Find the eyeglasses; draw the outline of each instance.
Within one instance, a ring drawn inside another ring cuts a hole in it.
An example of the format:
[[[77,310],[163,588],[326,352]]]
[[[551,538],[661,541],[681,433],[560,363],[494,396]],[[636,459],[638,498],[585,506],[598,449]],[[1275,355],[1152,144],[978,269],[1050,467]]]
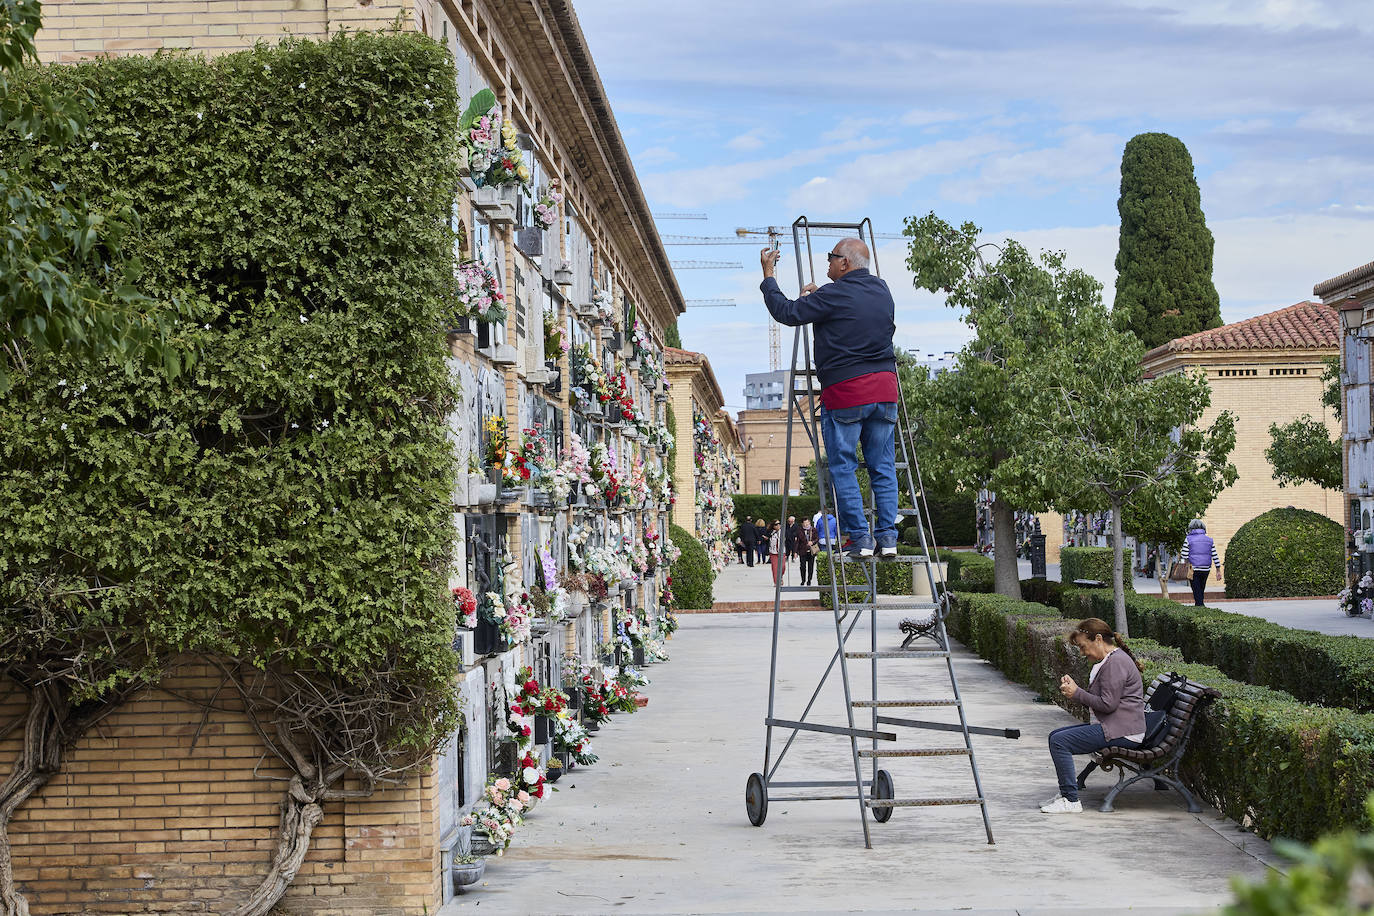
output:
[[[839,259],[845,259],[845,256],[839,254],[835,252],[828,252],[827,257],[828,261]]]

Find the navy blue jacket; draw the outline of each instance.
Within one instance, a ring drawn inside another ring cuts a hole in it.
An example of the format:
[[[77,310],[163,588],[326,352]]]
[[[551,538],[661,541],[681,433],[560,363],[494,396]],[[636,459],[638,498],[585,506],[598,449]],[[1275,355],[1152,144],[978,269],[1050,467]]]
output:
[[[874,372],[897,370],[892,338],[895,331],[895,305],[887,284],[865,268],[852,270],[836,280],[797,300],[788,300],[773,278],[765,278],[760,287],[770,314],[781,324],[791,326],[814,325],[814,355],[816,368],[822,387]]]

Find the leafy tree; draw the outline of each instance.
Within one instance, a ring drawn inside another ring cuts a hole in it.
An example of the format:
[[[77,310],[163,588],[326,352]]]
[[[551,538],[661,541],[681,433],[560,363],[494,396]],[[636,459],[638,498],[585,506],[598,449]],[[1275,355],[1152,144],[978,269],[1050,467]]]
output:
[[[1341,491],[1343,484],[1341,443],[1329,434],[1325,424],[1308,414],[1281,426],[1277,424],[1270,425],[1271,444],[1264,453],[1273,468],[1273,475],[1281,487],[1306,483],[1313,483],[1326,489]],[[1339,356],[1326,360],[1326,368],[1322,376],[1323,384],[1322,405],[1332,410],[1337,419],[1341,417],[1340,362]]]
[[[1091,294],[1079,299],[1063,343],[1029,373],[1044,400],[1028,414],[1036,436],[1010,460],[1025,475],[1037,476],[1042,487],[1054,491],[1056,507],[1111,511],[1113,546],[1123,543],[1123,511],[1132,508],[1137,525],[1173,529],[1235,479],[1236,471],[1226,460],[1235,443],[1235,418],[1223,412],[1205,431],[1195,426],[1210,403],[1210,388],[1203,375],[1176,373],[1145,380],[1141,370],[1142,344],[1131,334],[1114,330],[1095,281],[1089,281]],[[1113,587],[1116,631],[1127,634],[1122,555],[1113,549]]]
[[[63,182],[36,180],[31,167],[41,148],[83,143],[91,95],[61,93],[43,85],[31,92],[19,92],[14,80],[27,65],[36,62],[35,35],[42,22],[39,0],[8,0],[0,5],[0,120],[14,135],[47,142],[25,144],[17,157],[0,168],[0,224],[7,225],[0,271],[0,392],[8,392],[14,372],[26,372],[32,358],[47,352],[68,351],[82,359],[110,358],[130,370],[138,362],[160,364],[169,378],[178,377],[193,353],[173,342],[177,303],[153,301],[136,289],[143,265],[122,251],[127,235],[138,228],[137,214],[119,194],[100,209]],[[91,144],[91,155],[98,155],[98,143]]]
[[[1122,158],[1119,209],[1121,221],[1119,248],[1115,264],[1118,272],[1114,310],[1121,327],[1132,331],[1148,349],[1189,334],[1221,326],[1219,298],[1212,280],[1214,242],[1203,215],[1191,157],[1182,141],[1161,132],[1136,135],[1126,144]]]
[[[992,264],[985,261],[976,226],[968,222],[956,229],[933,214],[907,220],[905,233],[912,238],[907,262],[918,288],[945,292],[947,304],[962,309],[975,337],[956,357],[956,370],[932,376],[909,363],[899,367],[912,425],[913,446],[924,455],[926,484],[938,490],[993,490],[995,592],[1014,598],[1020,598],[1014,527],[1014,510],[1045,508],[1054,491],[1046,475],[1010,459],[1031,447],[1039,431],[1029,422],[1028,407],[1044,398],[1031,375],[1060,345],[1079,307],[1095,293],[1096,283],[1078,271],[1065,271],[1061,255],[1044,255],[1037,261],[1016,241],[1009,241]]]
[[[676,321],[667,327],[665,334],[665,345],[680,349],[682,348],[682,342],[677,322]]]

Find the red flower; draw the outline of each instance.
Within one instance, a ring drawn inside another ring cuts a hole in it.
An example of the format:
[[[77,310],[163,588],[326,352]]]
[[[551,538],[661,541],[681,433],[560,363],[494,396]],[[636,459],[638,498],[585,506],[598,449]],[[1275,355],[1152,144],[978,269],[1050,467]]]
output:
[[[531,679],[524,684],[522,688],[525,693],[537,693],[540,688],[539,683],[535,680]]]
[[[527,726],[523,726],[522,731],[523,736],[528,737],[531,735],[532,731],[530,726],[526,725]]]

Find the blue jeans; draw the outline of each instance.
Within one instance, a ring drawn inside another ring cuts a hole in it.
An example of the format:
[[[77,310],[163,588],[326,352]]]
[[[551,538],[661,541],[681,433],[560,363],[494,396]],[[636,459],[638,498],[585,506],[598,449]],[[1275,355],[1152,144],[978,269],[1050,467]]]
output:
[[[863,541],[869,537],[869,527],[863,513],[862,495],[857,479],[857,447],[861,444],[875,502],[876,514],[872,535],[879,547],[896,544],[898,493],[895,463],[895,436],[897,409],[895,402],[862,405],[835,410],[821,409],[821,426],[831,479],[834,488],[839,527],[852,540]]]
[[[1108,747],[1121,748],[1134,748],[1140,745],[1123,737],[1107,741],[1100,724],[1091,723],[1062,727],[1050,733],[1048,741],[1050,754],[1056,770],[1060,794],[1068,801],[1078,801],[1077,774],[1073,758],[1077,754],[1088,754]]]

